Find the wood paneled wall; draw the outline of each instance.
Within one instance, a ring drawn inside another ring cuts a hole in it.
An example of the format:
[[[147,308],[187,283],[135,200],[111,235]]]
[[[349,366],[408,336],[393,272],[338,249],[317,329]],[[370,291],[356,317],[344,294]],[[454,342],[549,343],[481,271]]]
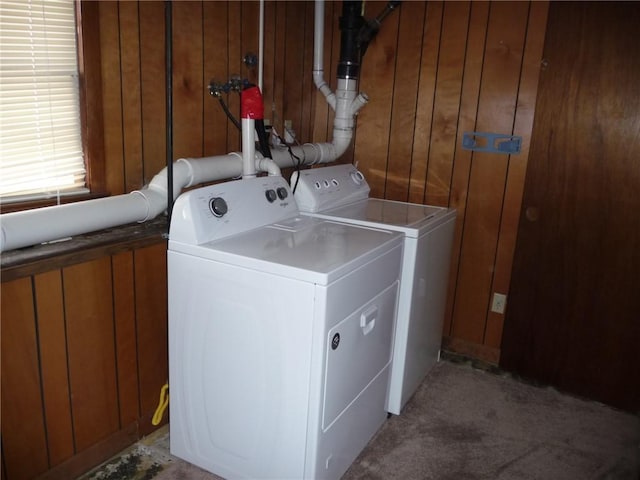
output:
[[[2,283],[2,320],[1,357],[2,363],[2,477],[8,480],[32,478],[48,471],[48,478],[74,478],[96,464],[104,460],[151,430],[151,418],[156,408],[160,390],[168,378],[167,357],[166,242],[87,261]]]
[[[372,101],[359,115],[354,157],[371,185],[373,196],[397,200],[454,207],[458,213],[451,270],[447,314],[444,333],[449,347],[494,362],[498,361],[503,316],[489,311],[493,291],[508,294],[508,289],[533,117],[548,5],[542,2],[404,2],[398,14],[390,17],[364,60],[360,88],[370,94]],[[523,150],[516,155],[471,152],[461,148],[462,133],[471,131],[492,132],[523,136]],[[367,2],[367,8],[376,8],[376,2]]]
[[[508,293],[546,23],[547,2],[409,2],[390,15],[363,60],[360,87],[371,99],[359,114],[355,140],[340,162],[356,162],[371,184],[373,197],[456,207],[458,215],[444,335],[447,347],[497,363],[504,318],[489,311],[492,292]],[[166,376],[166,282],[164,244],[98,259],[2,284],[2,439],[4,479],[29,478],[59,464],[70,468],[99,462],[110,447],[112,453],[139,434],[130,425],[146,425]],[[148,183],[166,164],[165,56],[165,1],[82,2],[86,18],[98,19],[99,37],[84,54],[100,57],[101,72],[101,96],[104,136],[104,189],[111,194],[127,193]],[[240,149],[240,136],[206,88],[210,80],[226,82],[233,73],[257,82],[257,72],[241,63],[245,53],[258,53],[258,2],[171,1],[173,25],[173,159],[217,155]],[[312,82],[314,4],[310,1],[267,1],[265,6],[264,91],[266,116],[281,133],[284,120],[291,119],[300,143],[331,140],[332,114]],[[472,152],[460,148],[464,131],[489,131],[523,136],[523,150],[515,156]],[[333,86],[339,50],[341,2],[326,2],[324,63],[325,79]],[[366,1],[366,18],[373,18],[383,9],[387,1]],[[227,99],[231,111],[239,112],[238,95],[230,94]]]

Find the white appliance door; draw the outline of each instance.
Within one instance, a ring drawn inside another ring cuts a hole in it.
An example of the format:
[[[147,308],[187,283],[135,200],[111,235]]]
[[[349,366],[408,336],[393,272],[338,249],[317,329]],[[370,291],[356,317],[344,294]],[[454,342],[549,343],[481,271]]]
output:
[[[398,245],[324,289],[318,289],[316,320],[314,324],[314,338],[321,341],[313,356],[310,425],[306,477],[311,478],[340,478],[386,419],[386,403],[396,311],[402,248]]]
[[[325,432],[338,418],[365,389],[373,379],[389,365],[391,357],[393,331],[398,285],[397,281],[374,298],[340,322],[328,331],[326,345],[326,360],[322,428]]]

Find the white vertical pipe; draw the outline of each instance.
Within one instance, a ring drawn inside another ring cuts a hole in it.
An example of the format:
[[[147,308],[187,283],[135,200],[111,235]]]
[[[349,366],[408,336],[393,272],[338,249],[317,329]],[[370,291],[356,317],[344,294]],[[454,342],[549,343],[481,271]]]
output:
[[[324,0],[316,0],[315,4],[314,21],[314,62],[313,69],[314,75],[317,71],[322,75],[323,69],[323,54],[324,20]]]
[[[255,120],[251,118],[242,118],[241,131],[242,129],[242,148],[243,170],[243,178],[250,178],[256,176],[255,159],[255,137],[254,133],[255,129]]]
[[[323,54],[324,32],[324,0],[316,0],[314,16],[314,55],[313,78],[315,84],[318,89],[325,97],[328,104],[335,110],[336,104],[335,95],[331,90],[329,86],[325,81],[323,75]]]

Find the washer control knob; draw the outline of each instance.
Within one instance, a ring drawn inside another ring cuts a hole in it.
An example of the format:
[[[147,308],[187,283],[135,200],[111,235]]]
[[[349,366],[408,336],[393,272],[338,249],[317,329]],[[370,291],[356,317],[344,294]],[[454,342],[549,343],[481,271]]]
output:
[[[359,185],[364,181],[364,177],[362,173],[361,172],[356,170],[350,174],[352,179],[355,184]]]
[[[269,189],[265,191],[266,200],[267,199],[269,203],[273,203],[277,198],[277,194],[275,190],[271,189]]]
[[[225,215],[228,211],[228,206],[225,200],[221,197],[215,197],[209,200],[209,207],[211,211],[215,217],[221,217]]]
[[[277,194],[280,199],[283,200],[288,197],[288,192],[286,188],[284,187],[279,187],[277,190]]]

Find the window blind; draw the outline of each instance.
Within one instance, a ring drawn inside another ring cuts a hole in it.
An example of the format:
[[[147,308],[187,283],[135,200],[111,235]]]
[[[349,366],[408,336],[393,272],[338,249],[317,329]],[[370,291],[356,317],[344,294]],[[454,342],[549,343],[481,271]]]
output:
[[[85,185],[86,172],[82,147],[78,76],[75,7],[73,0],[0,0],[0,198],[3,203],[87,192]]]

